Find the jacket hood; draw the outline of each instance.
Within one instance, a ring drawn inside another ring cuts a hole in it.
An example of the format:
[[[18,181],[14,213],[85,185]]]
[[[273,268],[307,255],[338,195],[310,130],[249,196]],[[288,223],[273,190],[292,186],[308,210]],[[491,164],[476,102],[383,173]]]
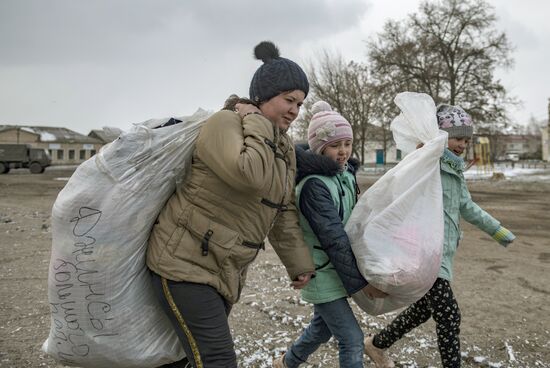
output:
[[[297,172],[296,177],[296,183],[298,183],[307,176],[312,175],[334,176],[341,172],[340,166],[334,160],[322,155],[314,153],[307,148],[307,145],[296,145]],[[358,160],[351,158],[348,161],[348,170],[353,174],[355,174],[359,166]]]

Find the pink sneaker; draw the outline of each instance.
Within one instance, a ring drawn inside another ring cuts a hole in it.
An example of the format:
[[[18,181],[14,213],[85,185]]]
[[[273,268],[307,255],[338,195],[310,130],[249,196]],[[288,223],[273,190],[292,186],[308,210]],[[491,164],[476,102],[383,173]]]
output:
[[[387,355],[385,350],[377,347],[373,345],[373,338],[375,338],[371,335],[365,338],[365,352],[371,359],[374,363],[376,368],[393,368],[395,367],[394,363],[391,358]]]

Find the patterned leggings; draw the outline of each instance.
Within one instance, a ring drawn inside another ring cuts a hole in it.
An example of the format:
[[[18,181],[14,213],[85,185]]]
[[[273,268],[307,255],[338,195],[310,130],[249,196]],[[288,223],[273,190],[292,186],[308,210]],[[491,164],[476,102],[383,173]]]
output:
[[[432,287],[425,296],[410,306],[400,314],[384,329],[374,336],[373,344],[379,348],[388,348],[405,334],[433,317],[436,323],[436,330],[438,341],[438,345],[443,367],[460,367],[461,362],[459,334],[461,317],[459,308],[452,291],[449,281],[444,279],[438,278]]]

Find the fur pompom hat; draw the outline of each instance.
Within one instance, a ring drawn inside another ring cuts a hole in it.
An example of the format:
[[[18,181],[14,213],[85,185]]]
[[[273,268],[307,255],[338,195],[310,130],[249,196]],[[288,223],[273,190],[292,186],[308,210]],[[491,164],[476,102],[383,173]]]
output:
[[[455,106],[443,104],[437,107],[437,112],[436,112],[439,129],[448,132],[448,138],[460,138],[464,137],[471,138],[473,135],[473,122],[470,115],[463,110],[460,106]]]
[[[317,101],[312,107],[313,116],[312,117],[308,127],[308,143],[311,151],[318,154],[321,154],[324,148],[331,143],[341,140],[348,139],[353,140],[353,133],[351,125],[348,121],[337,112],[332,110],[331,106],[326,101]]]
[[[309,83],[306,75],[300,66],[291,60],[280,57],[278,48],[272,42],[264,41],[257,45],[254,50],[254,54],[257,59],[261,60],[265,63],[257,69],[252,79],[249,90],[250,99],[257,104],[264,102],[283,92],[294,90],[302,90],[307,97],[309,90]]]

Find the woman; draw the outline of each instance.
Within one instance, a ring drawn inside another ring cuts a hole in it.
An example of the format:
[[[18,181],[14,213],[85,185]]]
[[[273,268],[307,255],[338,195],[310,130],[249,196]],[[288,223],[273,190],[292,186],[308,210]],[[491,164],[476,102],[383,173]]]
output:
[[[255,72],[250,85],[250,103],[236,103],[235,111],[221,110],[206,121],[197,139],[191,171],[185,183],[176,190],[161,212],[151,234],[146,261],[153,274],[153,281],[163,307],[175,328],[192,367],[238,367],[228,323],[228,316],[232,305],[237,302],[245,282],[247,269],[264,246],[266,235],[285,266],[295,288],[303,288],[315,270],[311,256],[300,229],[293,195],[296,162],[293,144],[286,131],[296,117],[309,89],[307,78],[302,69],[293,61],[280,57],[277,48],[271,42],[261,42],[254,50],[256,57],[265,63]]]

